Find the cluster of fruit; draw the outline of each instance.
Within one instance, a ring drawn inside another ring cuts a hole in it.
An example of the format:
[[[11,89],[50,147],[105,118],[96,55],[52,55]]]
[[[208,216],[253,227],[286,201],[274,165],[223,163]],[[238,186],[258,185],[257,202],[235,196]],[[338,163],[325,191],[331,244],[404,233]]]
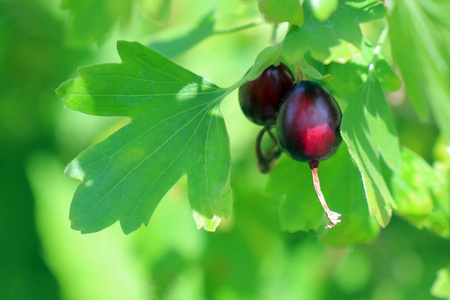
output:
[[[305,80],[295,81],[293,73],[285,64],[281,63],[277,66],[273,65],[262,72],[259,77],[242,85],[239,91],[239,101],[243,112],[249,120],[264,127],[258,135],[256,143],[256,153],[258,161],[258,166],[261,172],[266,173],[270,171],[277,159],[283,152],[295,160],[308,163],[312,171],[314,186],[320,202],[326,213],[330,223],[326,228],[333,228],[340,220],[340,214],[332,211],[328,207],[321,191],[317,169],[320,161],[327,159],[334,155],[341,142],[340,127],[342,113],[336,101],[330,93],[318,83]],[[272,145],[262,153],[262,139],[266,132],[272,140]],[[276,136],[271,130],[276,126]]]

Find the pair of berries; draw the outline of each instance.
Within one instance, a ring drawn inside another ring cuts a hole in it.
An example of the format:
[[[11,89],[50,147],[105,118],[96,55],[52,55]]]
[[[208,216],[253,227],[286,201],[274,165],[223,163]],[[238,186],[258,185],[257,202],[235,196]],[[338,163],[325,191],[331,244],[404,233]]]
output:
[[[312,171],[314,184],[319,200],[331,223],[327,228],[333,228],[339,221],[340,214],[329,210],[321,191],[317,170],[320,161],[324,160],[334,155],[342,140],[339,129],[342,116],[341,110],[333,97],[327,90],[317,83],[309,81],[301,81],[294,83],[294,76],[289,68],[281,62],[277,67],[273,65],[263,71],[259,77],[242,85],[239,91],[239,99],[242,110],[248,119],[257,124],[264,126],[257,139],[256,152],[260,169],[264,174],[269,171],[277,158],[283,152],[295,160],[308,163]],[[263,154],[261,150],[261,143],[264,133],[268,133],[273,141],[272,146]],[[270,130],[276,124],[277,138]]]

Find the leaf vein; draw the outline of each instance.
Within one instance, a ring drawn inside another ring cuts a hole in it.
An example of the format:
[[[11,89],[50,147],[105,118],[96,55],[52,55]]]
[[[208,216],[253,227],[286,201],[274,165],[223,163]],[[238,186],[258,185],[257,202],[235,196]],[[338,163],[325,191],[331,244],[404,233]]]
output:
[[[135,77],[129,76],[111,75],[99,75],[95,77],[98,78],[118,78],[131,79],[139,81],[156,83],[165,84],[179,84],[179,81],[162,81],[146,79]]]
[[[160,94],[92,94],[76,93],[72,93],[70,94],[74,96],[89,97],[150,97],[171,96],[190,96],[205,95],[209,95],[223,93],[222,89],[218,90],[212,91],[211,92],[189,93],[182,93]]]
[[[167,73],[150,65],[142,59],[136,55],[133,55],[136,59],[140,61],[145,65],[152,69],[153,69],[162,74],[164,74],[177,80],[181,83],[185,84],[188,83],[179,78],[169,73]]]
[[[185,128],[194,120],[204,111],[210,106],[207,106],[203,109],[199,111],[201,112],[198,113],[188,122],[173,134],[163,143],[160,146],[144,159],[140,162],[133,168],[114,186],[91,208],[85,213],[84,212],[83,217],[102,203],[104,199],[122,183],[130,175],[151,157],[163,147],[175,136],[181,131]]]
[[[168,166],[167,168],[162,171],[159,175],[147,189],[142,193],[136,206],[128,220],[132,220],[134,216],[135,213],[141,204],[143,199],[145,195],[158,181],[161,177],[178,159],[184,152],[188,146],[195,135],[203,120],[206,115],[206,112],[202,117],[193,133],[182,149],[174,159]],[[204,109],[206,109],[210,107],[211,105]],[[197,118],[198,114],[197,116],[194,118]]]

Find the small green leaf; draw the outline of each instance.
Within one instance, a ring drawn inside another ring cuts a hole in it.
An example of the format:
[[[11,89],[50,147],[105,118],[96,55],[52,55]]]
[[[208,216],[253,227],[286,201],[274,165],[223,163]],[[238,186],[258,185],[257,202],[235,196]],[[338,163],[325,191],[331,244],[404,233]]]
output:
[[[406,148],[402,148],[402,165],[401,169],[393,173],[392,182],[393,194],[398,205],[397,214],[407,219],[418,228],[426,228],[444,237],[450,237],[450,195],[449,191],[450,183],[450,167],[444,163],[436,163],[433,169],[422,157]]]
[[[379,80],[382,87],[385,92],[393,92],[401,88],[402,84],[402,83],[399,77],[395,73],[392,69],[390,65],[383,59],[378,59],[375,65],[375,72]]]
[[[275,23],[289,22],[290,23],[301,27],[303,23],[304,16],[303,15],[303,10],[299,0],[258,0],[258,5],[259,9],[266,19],[267,21]]]
[[[265,69],[274,64],[278,64],[281,59],[281,49],[278,45],[277,47],[268,47],[262,50],[258,55],[253,66],[242,79],[243,82],[253,80],[257,78]]]
[[[215,13],[216,12],[212,11],[207,14],[198,22],[196,26],[184,35],[178,38],[172,40],[155,42],[150,44],[149,47],[169,58],[177,57],[176,56],[183,53],[191,48],[200,42],[214,34],[215,17]]]
[[[412,219],[428,216],[434,207],[431,192],[431,188],[438,179],[430,165],[429,165],[419,156],[407,148],[403,148],[401,153],[402,155],[402,165],[401,169],[394,173],[392,180],[392,188],[398,207],[396,212],[400,215]]]
[[[345,64],[336,63],[332,63],[326,66],[325,71],[332,76],[332,80],[329,83],[330,85],[337,94],[337,96],[345,99],[356,92],[360,88],[364,82],[364,78],[367,73],[367,66],[365,63],[361,64],[355,60],[356,56],[354,58]]]
[[[393,56],[402,74],[408,96],[418,115],[423,119],[428,119],[430,106],[435,119],[446,140],[450,142],[450,83],[450,19],[448,15],[450,8],[450,2],[446,0],[419,1],[415,0],[397,0],[390,21],[390,35]]]
[[[131,117],[131,122],[100,143],[86,150],[67,166],[67,174],[82,181],[76,192],[72,203],[70,215],[73,228],[86,232],[98,231],[119,220],[125,233],[129,233],[147,223],[162,197],[183,174],[188,175],[189,200],[197,221],[201,215],[204,220],[215,220],[230,217],[231,201],[229,183],[229,141],[219,104],[228,91],[218,88],[210,82],[182,68],[159,54],[140,44],[121,41],[118,45],[118,51],[122,60],[122,64],[106,64],[82,68],[78,71],[82,77],[63,83],[56,92],[63,100],[67,108],[77,110],[88,114]],[[212,230],[215,225],[208,225],[208,221],[204,221],[206,229]]]
[[[437,278],[434,283],[431,289],[431,294],[436,297],[444,299],[450,299],[450,266],[448,266],[448,267],[440,269],[437,274]]]
[[[393,206],[395,209],[395,203],[381,172],[379,158],[379,153],[390,167],[394,169],[398,168],[401,162],[398,141],[396,136],[392,118],[381,87],[373,71],[371,71],[367,80],[358,93],[352,97],[348,99],[348,107],[344,113],[341,128],[342,136],[348,147],[354,161],[357,165],[361,173],[364,184],[366,196],[369,206],[370,215],[377,218],[378,222],[384,227],[388,224]]]
[[[131,12],[133,0],[63,0],[62,2],[61,9],[70,11],[72,18],[70,37],[75,42],[84,44],[94,41],[98,42],[99,44],[103,42],[116,24],[120,21],[125,21],[128,19]]]
[[[313,78],[327,82],[331,81],[333,77],[329,74],[324,75],[321,73],[319,71],[306,61],[307,60],[303,57],[299,59],[298,63],[300,68],[303,73]]]
[[[332,78],[329,83],[332,86],[333,90],[337,92],[339,97],[346,98],[357,91],[367,79],[369,67],[375,60],[374,71],[384,91],[391,92],[400,89],[402,82],[379,52],[380,47],[375,54],[375,47],[370,44],[364,37],[361,46],[361,52],[354,55],[351,60],[345,64],[335,63],[331,63],[325,67],[325,72],[330,74]]]
[[[331,15],[337,10],[339,4],[339,0],[309,0],[314,17],[320,21],[324,21],[328,20]]]
[[[358,23],[366,22],[384,16],[385,11],[382,3],[367,0],[354,3],[354,1],[341,1],[335,13],[326,22],[321,22],[314,17],[308,1],[303,4],[305,15],[305,21],[303,27],[293,26],[290,29],[283,43],[282,55],[289,63],[293,63],[303,56],[309,49],[313,58],[326,64],[333,62],[344,63],[348,61],[356,54],[361,52],[360,46],[362,42],[362,34]]]

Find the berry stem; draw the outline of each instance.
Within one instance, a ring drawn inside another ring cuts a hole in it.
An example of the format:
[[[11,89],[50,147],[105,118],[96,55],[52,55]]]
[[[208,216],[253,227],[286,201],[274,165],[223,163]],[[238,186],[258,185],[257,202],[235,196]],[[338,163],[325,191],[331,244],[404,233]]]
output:
[[[295,68],[296,78],[295,82],[299,82],[303,80],[303,74],[298,63],[299,62],[295,62]]]
[[[269,172],[270,168],[268,163],[265,157],[262,152],[261,147],[262,139],[266,131],[267,130],[264,126],[260,132],[259,132],[257,136],[255,148],[256,152],[256,155],[258,166],[259,171],[264,174]]]
[[[271,131],[271,126],[264,126],[257,136],[255,148],[258,165],[258,169],[259,169],[261,173],[265,174],[269,172],[273,167],[276,161],[282,153],[281,149],[276,149],[277,146],[279,146],[278,141],[274,134]],[[263,137],[266,132],[267,132],[273,141],[271,146],[263,153],[261,146]]]
[[[342,215],[338,213],[330,210],[326,203],[325,198],[321,190],[319,178],[318,173],[318,162],[313,162],[309,164],[312,172],[314,188],[315,188],[318,198],[330,222],[331,223],[324,228],[332,229],[336,224],[341,222],[342,221],[338,218]]]
[[[271,130],[272,127],[268,126],[270,127],[266,127],[266,131],[269,135],[273,141],[275,145],[278,145],[278,141],[276,137]]]
[[[272,169],[276,161],[280,156],[282,153],[282,151],[279,145],[278,139],[277,138],[272,131],[273,126],[266,126],[266,131],[272,140],[272,145],[265,151],[264,156],[266,160],[270,170]]]

